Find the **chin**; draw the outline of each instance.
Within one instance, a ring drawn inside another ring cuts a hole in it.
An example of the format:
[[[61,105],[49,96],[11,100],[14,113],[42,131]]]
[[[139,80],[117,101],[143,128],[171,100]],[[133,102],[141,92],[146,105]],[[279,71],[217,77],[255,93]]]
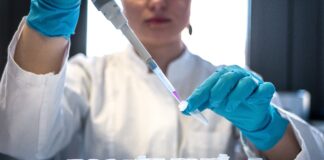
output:
[[[164,40],[162,40],[157,37],[155,38],[147,39],[142,41],[142,43],[146,45],[157,46],[165,44],[166,44],[170,41]]]
[[[149,31],[151,32],[141,32],[143,33],[139,34],[139,38],[143,43],[148,44],[160,44],[171,43],[169,42],[174,41],[180,39],[180,34],[175,33],[171,33],[169,30],[168,32],[162,31],[153,31],[155,32]]]

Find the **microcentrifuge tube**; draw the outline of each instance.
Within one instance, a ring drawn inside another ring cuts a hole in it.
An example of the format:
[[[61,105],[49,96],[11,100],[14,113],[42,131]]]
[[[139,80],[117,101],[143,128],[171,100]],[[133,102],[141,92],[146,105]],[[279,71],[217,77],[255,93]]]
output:
[[[195,110],[191,112],[189,112],[190,115],[194,117],[194,118],[198,120],[205,125],[208,125],[208,121],[201,113],[197,108],[196,110]],[[188,102],[186,101],[181,101],[178,107],[179,107],[180,111],[184,111],[187,107],[188,106]]]

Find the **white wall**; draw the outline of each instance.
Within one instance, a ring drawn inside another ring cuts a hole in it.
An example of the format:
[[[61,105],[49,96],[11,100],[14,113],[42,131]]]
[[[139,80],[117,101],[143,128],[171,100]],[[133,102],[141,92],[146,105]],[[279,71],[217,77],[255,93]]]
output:
[[[245,47],[247,31],[248,9],[248,0],[192,0],[191,22],[193,29],[193,34],[189,36],[188,31],[184,29],[183,38],[188,47],[191,51],[216,65],[221,64],[232,64],[245,65]],[[121,32],[116,30],[104,17],[101,13],[96,10],[92,3],[89,3],[88,22],[88,31],[87,54],[90,56],[100,56],[104,54],[108,54],[123,49],[127,43],[127,40],[122,36]]]

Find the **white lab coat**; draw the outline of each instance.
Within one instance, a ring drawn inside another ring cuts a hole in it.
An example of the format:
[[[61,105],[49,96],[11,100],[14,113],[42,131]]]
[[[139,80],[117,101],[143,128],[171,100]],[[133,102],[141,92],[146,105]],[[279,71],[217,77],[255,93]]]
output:
[[[194,119],[182,115],[177,108],[176,102],[153,74],[149,72],[147,68],[130,47],[124,52],[99,58],[86,58],[80,54],[67,63],[65,58],[61,71],[57,74],[36,75],[20,68],[13,60],[13,54],[25,20],[23,20],[8,49],[8,62],[1,81],[0,90],[0,152],[24,159],[44,159],[55,155],[61,158],[96,158],[100,159],[113,158],[134,158],[140,155],[165,158],[178,157],[192,157],[196,158],[209,157],[215,157],[220,153],[226,153],[232,156],[236,155],[235,148],[236,138],[233,134],[233,127],[227,120],[209,111],[203,112],[209,120],[209,126],[204,126]],[[170,64],[167,71],[167,76],[180,94],[180,98],[185,98],[205,79],[215,70],[214,66],[185,50],[184,54]],[[296,159],[324,159],[324,138],[321,133],[297,117],[281,110],[282,115],[286,117],[292,125],[302,149]]]

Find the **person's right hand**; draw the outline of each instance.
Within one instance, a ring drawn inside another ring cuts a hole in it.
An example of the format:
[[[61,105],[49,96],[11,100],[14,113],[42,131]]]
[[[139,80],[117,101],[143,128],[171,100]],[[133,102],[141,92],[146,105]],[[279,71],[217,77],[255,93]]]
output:
[[[73,33],[76,27],[79,15],[80,9],[80,0],[31,0],[30,12],[27,18],[27,24],[32,28],[40,33],[45,36],[52,37],[59,37],[63,36],[68,40]]]

